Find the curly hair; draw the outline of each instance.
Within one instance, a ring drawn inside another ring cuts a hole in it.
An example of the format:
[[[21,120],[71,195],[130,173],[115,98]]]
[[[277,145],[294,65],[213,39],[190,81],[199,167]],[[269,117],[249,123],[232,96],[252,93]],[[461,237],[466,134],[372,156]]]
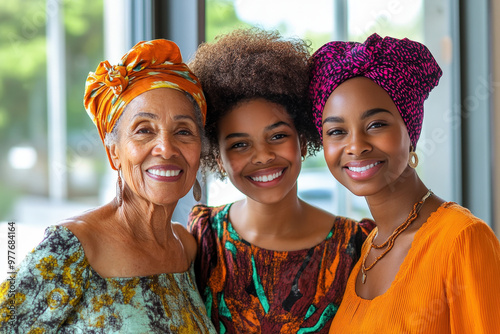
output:
[[[307,142],[307,150],[309,155],[315,154],[321,147],[321,139],[315,128],[310,111],[311,105],[308,96],[308,62],[310,55],[310,44],[301,39],[285,39],[276,31],[268,31],[258,28],[235,30],[227,34],[218,36],[213,43],[205,43],[201,44],[188,65],[199,79],[206,97],[208,110],[205,131],[209,141],[209,152],[202,158],[202,164],[205,169],[216,173],[221,176],[217,163],[220,153],[218,142],[218,123],[224,116],[241,102],[259,98],[263,98],[271,102],[282,105],[293,120],[296,129],[300,137]]]

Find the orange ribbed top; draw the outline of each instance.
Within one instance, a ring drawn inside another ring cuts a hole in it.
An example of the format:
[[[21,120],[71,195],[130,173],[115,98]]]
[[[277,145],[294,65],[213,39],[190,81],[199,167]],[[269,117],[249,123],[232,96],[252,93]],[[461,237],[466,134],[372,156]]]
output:
[[[416,233],[411,247],[389,289],[383,294],[371,300],[360,298],[355,291],[355,282],[361,266],[361,260],[356,264],[349,278],[343,300],[331,326],[330,333],[440,333],[500,333],[500,243],[490,227],[473,215],[466,209],[455,203],[444,203],[438,210],[434,212]],[[375,235],[373,230],[363,245],[361,259],[369,249],[370,241]]]

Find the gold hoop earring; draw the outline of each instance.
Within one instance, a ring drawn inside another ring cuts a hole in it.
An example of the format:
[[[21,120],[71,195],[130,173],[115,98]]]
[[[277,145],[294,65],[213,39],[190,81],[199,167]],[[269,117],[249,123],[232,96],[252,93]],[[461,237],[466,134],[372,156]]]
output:
[[[118,205],[119,206],[121,206],[123,202],[123,196],[122,191],[123,193],[122,186],[122,179],[120,175],[121,168],[119,168],[118,171],[118,177],[116,187],[116,197]]]
[[[196,179],[193,188],[193,196],[196,202],[199,202],[201,199],[202,192],[200,183],[199,183],[198,179]]]
[[[409,154],[409,159],[408,164],[411,168],[415,169],[418,165],[419,161],[418,156],[414,150],[413,151],[413,146]]]
[[[301,161],[304,162],[306,158],[305,154],[304,156],[301,156]]]

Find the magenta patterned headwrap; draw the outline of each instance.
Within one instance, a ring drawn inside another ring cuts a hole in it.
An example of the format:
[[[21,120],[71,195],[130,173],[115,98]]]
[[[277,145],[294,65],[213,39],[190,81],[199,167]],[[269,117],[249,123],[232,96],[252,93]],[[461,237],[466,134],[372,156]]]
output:
[[[314,53],[311,59],[311,79],[309,89],[309,93],[313,106],[313,115],[317,129],[322,135],[322,115],[325,104],[332,92],[343,82],[354,77],[363,76],[372,80],[384,89],[392,99],[399,111],[407,128],[413,148],[415,147],[421,132],[423,117],[423,104],[432,89],[437,85],[442,72],[439,66],[428,49],[420,43],[406,39],[399,39],[388,37],[382,38],[377,34],[372,34],[364,43],[350,42],[331,42],[324,45]]]

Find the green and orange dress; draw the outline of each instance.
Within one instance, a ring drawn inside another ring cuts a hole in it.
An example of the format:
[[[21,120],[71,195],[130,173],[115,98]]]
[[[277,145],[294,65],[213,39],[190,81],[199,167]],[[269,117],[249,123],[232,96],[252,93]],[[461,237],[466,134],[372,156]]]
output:
[[[26,257],[12,276],[0,285],[0,333],[12,334],[17,333],[40,334],[57,333],[118,333],[122,334],[157,333],[215,333],[195,284],[193,265],[189,270],[179,273],[166,273],[148,276],[130,277],[103,278],[92,268],[88,262],[81,244],[74,234],[64,226],[50,226],[46,231],[44,240]]]
[[[195,206],[190,213],[189,229],[198,241],[198,252],[195,264],[195,270],[198,287],[206,306],[207,312],[219,333],[327,333],[341,301],[349,274],[359,258],[363,241],[374,226],[372,221],[366,220],[359,223],[343,217],[336,217],[331,230],[323,241],[312,248],[294,251],[276,251],[263,249],[251,244],[240,237],[231,224],[228,214],[231,204],[219,207]]]

